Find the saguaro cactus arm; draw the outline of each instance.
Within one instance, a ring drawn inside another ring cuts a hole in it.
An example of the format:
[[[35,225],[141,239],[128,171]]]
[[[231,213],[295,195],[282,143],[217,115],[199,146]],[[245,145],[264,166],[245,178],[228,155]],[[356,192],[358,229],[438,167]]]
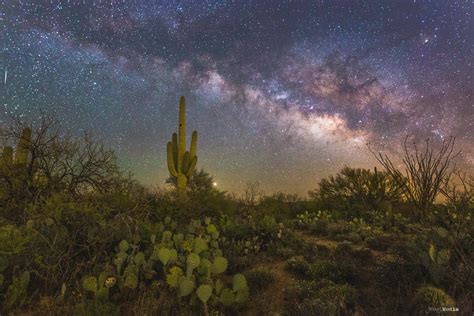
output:
[[[197,156],[194,156],[189,165],[189,167],[186,173],[186,176],[189,177],[191,176],[195,169],[197,162]]]
[[[197,152],[197,133],[195,130],[192,134],[191,144],[190,149],[190,155],[192,158],[196,156]]]
[[[175,165],[175,167],[178,163],[178,138],[177,133],[173,133],[172,136],[172,145],[173,157]],[[177,169],[176,170],[177,172]]]
[[[186,147],[186,127],[185,106],[185,99],[182,95],[180,98],[179,111],[179,130],[178,134],[179,138],[178,151],[178,161],[177,168],[179,168],[179,171],[182,171],[182,164]]]
[[[171,142],[168,142],[167,145],[167,161],[168,169],[170,173],[173,177],[177,177],[178,174],[175,166],[173,154],[173,146]]]

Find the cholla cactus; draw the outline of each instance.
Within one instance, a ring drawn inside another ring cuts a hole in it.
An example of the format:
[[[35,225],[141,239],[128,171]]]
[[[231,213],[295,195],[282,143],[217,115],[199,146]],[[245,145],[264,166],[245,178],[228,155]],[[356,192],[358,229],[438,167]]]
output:
[[[180,96],[179,113],[179,135],[173,132],[172,141],[167,143],[167,161],[168,169],[172,177],[174,177],[176,181],[178,192],[178,197],[181,199],[185,198],[187,182],[194,171],[196,166],[197,160],[196,151],[197,153],[197,133],[195,130],[192,135],[190,150],[186,152],[186,129],[185,106],[185,100],[184,96]]]

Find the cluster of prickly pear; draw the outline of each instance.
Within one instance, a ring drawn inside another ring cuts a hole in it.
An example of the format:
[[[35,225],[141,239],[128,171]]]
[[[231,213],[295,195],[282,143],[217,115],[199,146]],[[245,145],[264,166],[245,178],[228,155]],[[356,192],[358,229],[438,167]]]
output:
[[[235,303],[239,304],[244,302],[248,299],[249,295],[249,288],[245,276],[241,274],[236,274],[233,278],[232,288],[224,288],[220,291],[219,296],[219,301],[226,306],[231,305]]]
[[[146,256],[145,252],[139,250],[139,246],[131,244],[125,240],[122,240],[118,246],[118,252],[114,260],[115,270],[118,276],[118,284],[120,288],[133,289],[137,288],[139,284],[141,275],[144,279],[151,280],[157,276],[154,268],[155,259],[152,255]]]
[[[92,276],[86,277],[83,281],[83,288],[85,292],[91,293],[94,295],[94,299],[98,300],[103,302],[108,300],[109,296],[109,289],[115,286],[117,280],[114,274],[105,271],[100,274],[98,278]]]
[[[76,312],[73,314],[100,315],[118,315],[118,308],[110,302],[108,301],[110,296],[110,290],[117,284],[117,279],[114,274],[106,271],[100,273],[98,278],[91,276],[85,277],[82,284],[85,294],[91,294],[94,298],[83,300],[81,304],[76,305]],[[63,283],[62,295],[64,295],[65,285]]]
[[[86,292],[93,293],[95,298],[103,301],[109,297],[109,289],[115,286],[119,289],[134,289],[148,281],[157,282],[160,274],[165,276],[162,283],[166,286],[180,298],[186,298],[193,302],[197,299],[201,301],[206,310],[208,304],[215,305],[221,303],[226,305],[245,302],[249,292],[244,275],[235,275],[232,288],[226,288],[220,277],[227,269],[228,262],[219,248],[220,235],[216,226],[207,217],[204,221],[198,220],[192,221],[189,225],[179,228],[176,222],[167,217],[164,221],[153,226],[149,231],[149,247],[140,252],[140,245],[135,245],[123,240],[119,243],[112,273],[103,272],[98,279],[94,277],[87,277],[84,281],[83,287]]]
[[[125,240],[122,240],[117,247],[118,250],[113,262],[113,268],[109,267],[100,274],[98,278],[91,276],[85,278],[83,284],[83,289],[87,292],[93,293],[96,300],[105,301],[109,298],[109,289],[116,286],[121,290],[131,290],[136,289],[141,281],[156,279],[157,273],[154,269],[155,262],[158,262],[158,257],[154,252],[148,256],[144,252],[139,250],[139,246],[132,244]]]
[[[183,232],[174,232],[167,230],[162,232],[160,242],[155,242],[152,257],[156,258],[162,263],[165,275],[166,283],[179,297],[190,297],[192,301],[195,296],[207,307],[208,302],[215,305],[220,302],[224,304],[240,303],[246,300],[248,296],[248,288],[244,277],[240,276],[235,279],[235,284],[233,288],[224,289],[224,282],[218,277],[227,270],[228,262],[223,256],[219,246],[219,230],[208,217],[204,221],[198,220],[192,221]],[[228,299],[225,294],[232,291],[232,300]],[[221,299],[221,291],[225,292]]]
[[[254,253],[267,250],[269,245],[276,241],[281,239],[284,233],[284,225],[281,223],[277,223],[273,217],[269,216],[265,216],[259,220],[256,220],[250,216],[244,220],[239,220],[228,218],[223,216],[220,221],[220,225],[226,237],[221,238],[221,241],[226,249],[231,249],[231,252],[237,254],[243,254]]]
[[[298,224],[303,227],[314,224],[320,221],[333,221],[334,219],[329,211],[325,210],[319,210],[316,212],[310,212],[306,211],[303,213],[297,215],[297,224]]]
[[[185,100],[184,96],[180,96],[179,113],[179,135],[173,132],[172,141],[167,143],[167,163],[170,174],[176,181],[179,199],[185,198],[186,194],[186,189],[188,181],[195,169],[197,161],[197,133],[195,130],[192,134],[190,150],[186,152],[186,128],[185,105]]]

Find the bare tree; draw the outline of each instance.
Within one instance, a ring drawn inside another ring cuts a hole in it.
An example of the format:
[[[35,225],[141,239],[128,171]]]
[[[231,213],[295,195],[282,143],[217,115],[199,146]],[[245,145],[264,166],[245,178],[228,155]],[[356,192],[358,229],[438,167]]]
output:
[[[454,152],[455,139],[454,137],[444,140],[439,148],[435,149],[430,143],[429,139],[425,140],[423,149],[418,148],[416,141],[409,147],[409,137],[407,136],[404,141],[403,145],[404,155],[402,160],[405,170],[403,171],[396,167],[390,157],[386,154],[376,153],[369,147],[370,151],[393,179],[401,189],[407,200],[414,204],[420,215],[428,216],[427,210],[434,202],[444,184],[449,181],[455,169],[455,159],[460,152]]]
[[[32,132],[31,140],[27,143],[28,157],[26,166],[11,166],[17,169],[15,173],[3,172],[1,176],[7,183],[14,178],[16,182],[21,179],[23,189],[27,186],[30,197],[40,194],[46,194],[56,191],[66,191],[73,194],[78,194],[82,192],[93,190],[104,192],[110,189],[116,182],[120,175],[116,157],[113,151],[105,148],[102,144],[95,142],[87,133],[80,138],[75,138],[70,135],[61,133],[57,120],[51,116],[43,116],[37,124],[27,123],[13,117],[13,125],[0,133],[6,140],[14,143],[20,139],[24,129],[29,128]]]
[[[260,188],[260,184],[257,180],[256,182],[247,182],[246,187],[243,194],[242,199],[243,204],[250,206],[255,206],[259,200],[263,197],[264,193],[262,189]]]

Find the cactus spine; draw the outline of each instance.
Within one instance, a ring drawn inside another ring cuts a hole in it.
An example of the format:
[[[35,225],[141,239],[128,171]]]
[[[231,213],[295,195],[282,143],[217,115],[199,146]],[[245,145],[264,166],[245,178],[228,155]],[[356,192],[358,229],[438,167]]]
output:
[[[178,196],[181,200],[186,197],[186,187],[189,179],[195,169],[197,161],[197,133],[195,130],[192,134],[190,150],[186,152],[186,128],[185,105],[185,97],[181,95],[179,105],[179,126],[178,135],[175,133],[172,134],[172,141],[167,143],[167,159],[168,169],[172,177],[174,177],[176,181],[178,192]]]

